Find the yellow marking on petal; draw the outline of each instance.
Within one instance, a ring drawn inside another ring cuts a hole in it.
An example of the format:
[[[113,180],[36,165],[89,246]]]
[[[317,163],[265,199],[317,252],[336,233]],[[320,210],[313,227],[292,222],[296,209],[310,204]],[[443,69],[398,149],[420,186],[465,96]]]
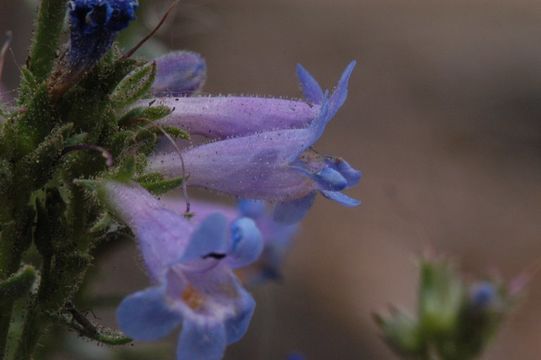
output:
[[[181,297],[184,302],[185,302],[188,307],[195,311],[200,310],[204,304],[204,297],[195,289],[191,286],[189,286],[182,292]]]

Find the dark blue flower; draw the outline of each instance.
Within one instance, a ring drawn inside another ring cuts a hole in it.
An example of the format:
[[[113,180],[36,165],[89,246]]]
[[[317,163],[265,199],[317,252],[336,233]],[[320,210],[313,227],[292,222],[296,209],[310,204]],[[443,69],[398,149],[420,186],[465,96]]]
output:
[[[127,27],[131,21],[135,19],[135,13],[138,7],[138,0],[71,0],[69,4],[70,40],[69,56],[68,58],[72,71],[77,72],[83,71],[97,63],[100,59],[110,48],[118,32]]]

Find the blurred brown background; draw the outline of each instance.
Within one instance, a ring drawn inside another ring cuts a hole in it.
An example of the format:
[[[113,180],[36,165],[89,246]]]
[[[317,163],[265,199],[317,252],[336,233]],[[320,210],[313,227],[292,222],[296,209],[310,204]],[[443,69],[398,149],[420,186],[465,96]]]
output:
[[[279,360],[294,350],[304,353],[308,360],[395,359],[382,342],[371,319],[371,312],[385,309],[388,302],[413,307],[417,275],[414,257],[429,247],[458,259],[467,274],[484,274],[497,268],[506,279],[541,260],[540,222],[541,218],[541,2],[533,0],[333,0],[183,0],[159,38],[172,47],[198,51],[206,57],[210,69],[206,93],[270,95],[299,98],[293,66],[302,62],[326,87],[332,87],[351,58],[359,61],[351,82],[349,100],[316,146],[319,151],[342,156],[366,174],[361,185],[350,194],[363,200],[363,206],[350,210],[319,198],[288,258],[284,283],[255,289],[258,306],[249,334],[238,344],[229,348],[227,359]],[[528,289],[528,297],[509,319],[484,358],[533,360],[541,358],[541,276],[536,276]],[[146,281],[133,249],[122,249],[99,268],[99,288],[126,293],[144,287]],[[32,15],[24,1],[0,0],[0,32],[15,30],[14,48],[17,61],[24,61]],[[142,19],[153,24],[168,2],[141,0],[156,11]],[[14,89],[17,69],[9,60],[6,81]]]

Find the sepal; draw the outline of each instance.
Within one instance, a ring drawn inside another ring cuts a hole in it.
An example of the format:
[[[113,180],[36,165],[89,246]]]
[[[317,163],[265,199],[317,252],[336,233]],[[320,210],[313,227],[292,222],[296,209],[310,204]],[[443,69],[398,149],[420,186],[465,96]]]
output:
[[[133,124],[137,124],[143,122],[141,125],[145,125],[149,122],[155,121],[164,118],[169,115],[170,115],[173,110],[170,107],[161,105],[155,105],[157,106],[140,107],[136,107],[127,112],[119,121],[120,126],[128,126]]]
[[[15,170],[15,176],[18,182],[35,189],[42,187],[49,179],[62,155],[65,144],[65,139],[70,133],[74,125],[69,123],[53,129],[51,133],[38,145],[36,149],[24,157],[19,163]]]
[[[5,302],[12,302],[24,296],[29,293],[36,282],[39,278],[39,273],[33,266],[25,265],[17,272],[6,279],[0,282],[0,305]]]
[[[165,179],[161,174],[156,173],[152,174],[147,174],[142,177],[138,178],[137,181],[141,186],[155,195],[161,195],[178,188],[182,185],[183,181],[183,177],[178,177],[169,179]]]
[[[110,99],[116,109],[122,109],[138,100],[147,94],[148,94],[154,81],[156,74],[156,62],[149,62],[135,69],[122,79],[110,95]]]
[[[457,315],[461,309],[464,292],[463,286],[452,264],[446,261],[435,262],[422,259],[420,265],[420,281],[419,318],[421,325],[425,331],[435,334],[442,333],[447,333],[451,331],[456,327],[458,319]]]
[[[95,324],[91,321],[83,314],[76,309],[71,303],[68,303],[62,313],[49,315],[77,332],[79,336],[92,340],[102,344],[115,346],[118,345],[124,345],[134,341],[121,332],[104,326]]]
[[[391,316],[386,317],[375,314],[374,318],[377,324],[380,328],[386,341],[395,352],[406,357],[421,354],[425,352],[425,346],[421,332],[417,322],[415,318],[399,310],[393,309]]]

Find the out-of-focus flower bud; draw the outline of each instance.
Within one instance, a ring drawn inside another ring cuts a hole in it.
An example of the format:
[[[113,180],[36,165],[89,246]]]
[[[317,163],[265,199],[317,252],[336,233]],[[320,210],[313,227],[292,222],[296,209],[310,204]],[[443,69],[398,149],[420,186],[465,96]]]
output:
[[[478,358],[500,326],[502,321],[511,308],[519,293],[512,282],[508,285],[497,279],[477,281],[467,283],[449,260],[440,258],[421,259],[420,268],[420,284],[417,317],[412,317],[394,309],[389,316],[376,315],[376,320],[387,342],[394,351],[405,359],[455,359],[466,360]]]

